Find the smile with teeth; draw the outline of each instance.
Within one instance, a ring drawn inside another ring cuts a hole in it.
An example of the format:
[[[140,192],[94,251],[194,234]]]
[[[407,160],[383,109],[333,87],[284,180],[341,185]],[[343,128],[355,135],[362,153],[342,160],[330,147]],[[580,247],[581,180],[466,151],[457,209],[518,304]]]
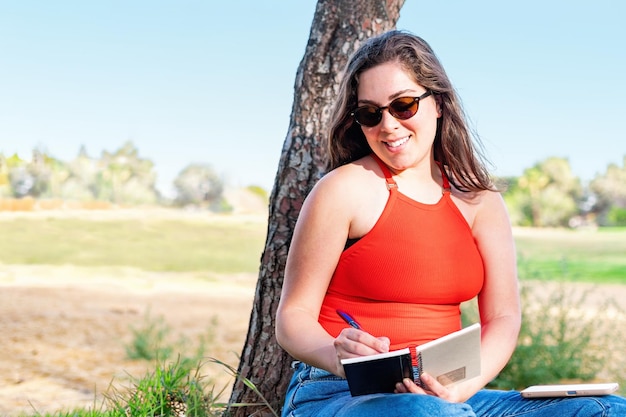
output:
[[[385,142],[386,145],[393,148],[398,147],[404,144],[409,140],[410,136],[408,136],[398,140]]]

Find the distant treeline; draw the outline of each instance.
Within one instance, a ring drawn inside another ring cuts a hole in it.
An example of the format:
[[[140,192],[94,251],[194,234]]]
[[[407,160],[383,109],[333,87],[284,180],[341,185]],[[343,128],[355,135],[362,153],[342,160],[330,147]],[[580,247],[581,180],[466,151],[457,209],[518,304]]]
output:
[[[130,141],[114,152],[103,152],[99,159],[88,156],[83,146],[72,161],[61,161],[40,150],[33,151],[31,160],[27,161],[17,155],[7,156],[0,154],[0,198],[25,199],[50,199],[79,202],[89,205],[96,201],[118,205],[172,205],[181,206],[196,205],[219,211],[228,209],[228,205],[223,199],[224,184],[219,175],[207,164],[191,164],[181,171],[175,179],[173,184],[176,194],[174,198],[166,198],[160,194],[156,186],[157,174],[152,161],[140,157],[137,149]]]
[[[163,205],[186,206],[192,205],[218,211],[228,211],[230,207],[223,197],[224,185],[222,180],[209,164],[191,164],[181,171],[173,182],[174,198],[166,198],[160,194],[156,187],[157,174],[152,161],[140,157],[137,149],[130,141],[114,152],[103,152],[100,158],[91,158],[82,147],[73,161],[61,161],[40,150],[34,150],[31,160],[27,161],[17,155],[7,156],[0,154],[0,199],[55,200],[66,201],[98,207],[108,204],[123,205]],[[542,227],[621,226],[626,226],[626,155],[621,166],[610,164],[604,173],[596,176],[589,184],[583,185],[580,179],[573,174],[568,160],[563,158],[548,158],[525,170],[520,177],[498,178],[498,183],[504,184],[504,196],[514,225]],[[265,190],[252,186],[251,190],[267,198]]]
[[[521,177],[512,177],[503,179],[508,186],[504,195],[514,225],[544,227],[626,226],[626,156],[624,156],[622,166],[611,164],[607,167],[605,173],[597,175],[588,185],[583,186],[579,178],[573,175],[568,159],[552,157],[544,160],[525,170]]]

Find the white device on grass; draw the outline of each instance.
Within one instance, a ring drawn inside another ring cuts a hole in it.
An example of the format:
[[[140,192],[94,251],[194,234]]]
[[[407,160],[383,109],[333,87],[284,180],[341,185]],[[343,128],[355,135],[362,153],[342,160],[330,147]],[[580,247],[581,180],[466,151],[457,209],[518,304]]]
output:
[[[576,384],[537,385],[531,386],[521,391],[521,395],[525,398],[565,397],[590,396],[599,396],[608,395],[614,393],[619,387],[618,383],[613,382],[611,383],[598,383]]]

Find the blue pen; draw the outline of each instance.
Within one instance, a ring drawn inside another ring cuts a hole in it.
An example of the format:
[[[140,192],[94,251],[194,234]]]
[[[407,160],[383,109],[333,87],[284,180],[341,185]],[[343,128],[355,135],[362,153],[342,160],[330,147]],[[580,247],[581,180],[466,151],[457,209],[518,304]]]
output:
[[[356,329],[361,329],[361,327],[355,319],[345,312],[340,310],[336,310],[337,314],[348,324],[352,327]]]

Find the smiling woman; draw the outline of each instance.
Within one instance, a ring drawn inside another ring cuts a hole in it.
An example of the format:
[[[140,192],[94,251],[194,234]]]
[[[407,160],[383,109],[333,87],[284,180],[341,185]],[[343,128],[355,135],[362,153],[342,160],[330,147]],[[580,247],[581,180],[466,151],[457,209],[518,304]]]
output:
[[[460,100],[437,56],[426,41],[408,31],[392,30],[364,41],[350,58],[343,73],[331,118],[327,146],[330,170],[308,193],[298,217],[287,258],[281,295],[276,316],[276,340],[296,361],[282,411],[283,417],[304,416],[433,416],[477,417],[497,414],[538,416],[555,415],[620,416],[626,413],[626,399],[616,396],[571,399],[527,400],[516,391],[500,391],[485,388],[507,364],[515,350],[521,324],[521,317],[514,238],[504,200],[496,188],[478,150],[480,146],[468,126]],[[458,383],[448,383],[420,371],[417,353],[421,345],[461,330],[461,304],[476,298],[481,325],[480,346],[480,375]],[[414,363],[412,374],[392,381],[393,392],[351,396],[343,360],[385,353],[407,349]],[[360,325],[350,327],[335,312],[347,311]]]

